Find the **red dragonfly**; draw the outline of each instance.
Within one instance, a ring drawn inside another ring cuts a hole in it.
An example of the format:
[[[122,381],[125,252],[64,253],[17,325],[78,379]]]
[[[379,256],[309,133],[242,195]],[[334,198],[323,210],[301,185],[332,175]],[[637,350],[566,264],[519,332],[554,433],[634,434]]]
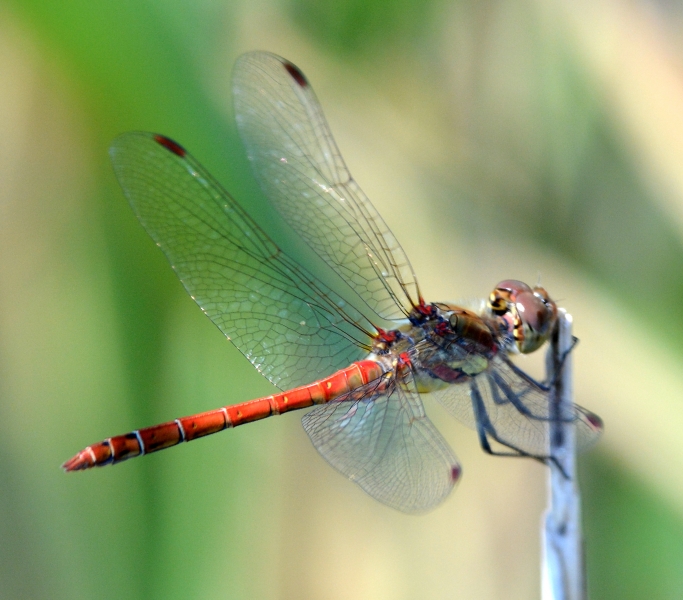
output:
[[[348,286],[344,298],[284,253],[220,185],[182,146],[166,137],[148,133],[126,133],[115,140],[110,151],[116,175],[137,217],[167,257],[191,297],[216,325],[279,391],[273,395],[148,427],[89,446],[62,465],[67,472],[116,463],[249,422],[290,411],[315,406],[301,421],[317,451],[334,467],[378,500],[408,514],[430,510],[445,499],[462,473],[456,456],[425,414],[420,394],[431,392],[456,417],[476,430],[485,452],[548,460],[551,424],[559,420],[574,423],[580,448],[589,446],[603,430],[599,417],[576,405],[560,416],[550,410],[548,389],[515,366],[509,356],[536,350],[550,337],[557,317],[557,308],[544,289],[511,280],[501,282],[477,310],[443,302],[429,303],[423,299],[411,264],[389,228],[349,173],[331,134],[313,90],[303,73],[289,61],[268,53],[254,52],[239,57],[233,73],[233,89],[237,124],[259,183],[283,217]]]

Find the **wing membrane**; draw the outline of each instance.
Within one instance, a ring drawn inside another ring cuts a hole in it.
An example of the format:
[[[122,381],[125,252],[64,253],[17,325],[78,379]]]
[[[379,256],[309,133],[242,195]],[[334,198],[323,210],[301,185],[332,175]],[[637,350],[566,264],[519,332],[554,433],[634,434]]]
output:
[[[155,134],[135,132],[122,135],[114,141],[110,153],[117,177],[135,213],[147,231],[164,252],[187,291],[214,323],[271,383],[283,388],[295,387],[327,375],[365,356],[373,327],[362,315],[282,252],[201,165],[174,142]]]
[[[449,494],[460,474],[459,462],[446,442],[425,414],[419,395],[406,387],[395,385],[385,388],[386,380],[379,380],[350,395],[317,407],[303,417],[302,423],[312,442],[324,458],[336,469],[348,477],[374,498],[398,510],[409,513],[423,512],[433,508]]]
[[[335,143],[315,94],[301,72],[285,59],[263,52],[252,52],[239,57],[233,72],[233,89],[237,124],[257,177],[264,191],[285,219],[312,248],[321,257],[347,282],[377,315],[388,320],[402,318],[419,299],[419,289],[411,265],[403,250],[379,214],[351,176]]]

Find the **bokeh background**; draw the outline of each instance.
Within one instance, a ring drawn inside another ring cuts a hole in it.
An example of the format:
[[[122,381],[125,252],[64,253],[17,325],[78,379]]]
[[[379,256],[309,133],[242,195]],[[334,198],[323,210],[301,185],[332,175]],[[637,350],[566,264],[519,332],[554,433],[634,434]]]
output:
[[[297,247],[254,183],[233,123],[230,93],[231,64],[242,51],[265,48],[295,61],[312,81],[348,164],[410,255],[428,300],[484,297],[499,279],[540,280],[573,315],[581,343],[574,353],[576,400],[603,416],[607,430],[599,445],[581,460],[589,587],[592,599],[683,598],[683,23],[683,9],[665,0],[508,0],[473,2],[434,0],[165,0],[74,1],[0,0],[0,598],[7,599],[219,598],[224,599],[527,599],[540,597],[539,526],[545,504],[545,468],[531,461],[495,459],[481,453],[474,435],[428,401],[427,410],[462,460],[466,473],[455,494],[428,516],[406,517],[376,503],[328,467],[311,447],[295,413],[268,420],[112,468],[67,475],[58,466],[83,446],[116,433],[273,392],[271,387],[220,334],[186,295],[162,255],[136,221],[113,176],[106,151],[113,136],[134,129],[164,132],[192,151],[282,245]],[[522,364],[540,375],[538,360]]]

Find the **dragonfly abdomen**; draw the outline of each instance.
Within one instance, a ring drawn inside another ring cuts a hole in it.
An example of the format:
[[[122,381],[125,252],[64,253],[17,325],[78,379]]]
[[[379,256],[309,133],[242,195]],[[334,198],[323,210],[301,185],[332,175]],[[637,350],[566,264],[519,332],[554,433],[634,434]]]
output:
[[[130,433],[113,437],[87,447],[62,465],[66,471],[81,470],[115,463],[170,447],[227,429],[282,413],[329,402],[384,376],[385,368],[373,359],[356,362],[326,378],[285,392],[217,409],[134,431]]]

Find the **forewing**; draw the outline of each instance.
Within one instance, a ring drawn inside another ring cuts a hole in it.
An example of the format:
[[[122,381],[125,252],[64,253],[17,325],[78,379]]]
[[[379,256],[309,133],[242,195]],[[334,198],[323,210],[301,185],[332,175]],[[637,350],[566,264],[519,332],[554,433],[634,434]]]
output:
[[[444,500],[459,477],[460,469],[457,459],[446,442],[425,414],[418,394],[396,385],[383,389],[386,380],[379,380],[347,396],[317,407],[303,417],[302,423],[313,444],[327,461],[336,469],[356,483],[366,492],[379,501],[403,512],[416,513],[428,511]]]
[[[218,183],[181,147],[167,138],[149,133],[134,132],[122,135],[114,141],[110,153],[117,177],[135,213],[147,231],[164,252],[189,294],[217,326],[272,383],[282,388],[294,387],[327,375],[364,356],[372,326],[355,310],[281,251]]]
[[[481,427],[501,443],[529,455],[545,457],[549,454],[551,426],[553,422],[571,422],[575,426],[577,450],[585,450],[598,440],[602,430],[599,418],[580,406],[574,405],[558,416],[552,412],[549,392],[523,377],[498,356],[491,360],[489,368],[470,381],[454,384],[434,394],[437,400],[454,416],[468,426],[474,428]]]
[[[375,313],[386,319],[402,318],[419,299],[419,291],[412,268],[403,250],[379,214],[351,176],[336,145],[317,99],[310,85],[298,68],[284,59],[266,52],[251,52],[238,58],[233,73],[233,91],[237,125],[260,184],[277,209],[302,238],[349,284]]]

